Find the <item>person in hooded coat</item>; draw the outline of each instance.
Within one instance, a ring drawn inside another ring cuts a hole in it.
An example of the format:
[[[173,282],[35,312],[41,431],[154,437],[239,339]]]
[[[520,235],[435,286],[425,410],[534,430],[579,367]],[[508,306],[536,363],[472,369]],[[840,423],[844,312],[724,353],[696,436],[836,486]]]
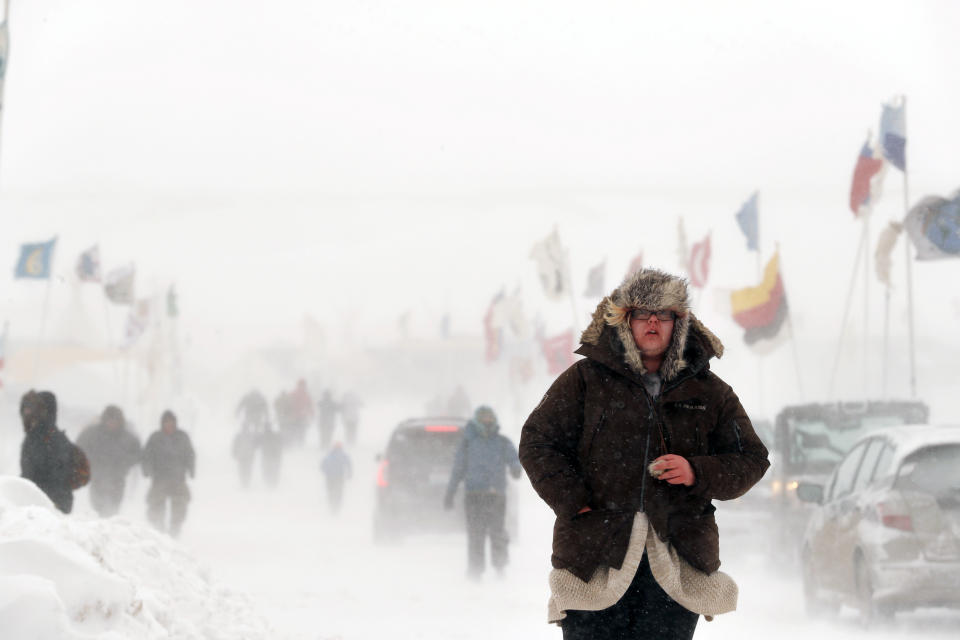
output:
[[[336,514],[340,510],[345,482],[352,476],[352,466],[349,458],[344,451],[341,442],[335,442],[330,450],[321,462],[321,469],[325,477],[329,507],[332,513]]]
[[[92,475],[90,485],[90,497],[93,508],[102,517],[108,517],[116,514],[119,510],[125,490],[126,477],[130,469],[140,461],[141,446],[139,438],[127,429],[124,414],[118,406],[110,405],[105,408],[99,422],[86,428],[77,438],[77,444],[86,454],[90,461]]]
[[[519,478],[522,471],[515,446],[507,437],[499,433],[499,425],[494,411],[489,406],[480,406],[464,428],[464,436],[457,450],[444,501],[445,509],[452,509],[455,494],[460,483],[464,483],[464,507],[467,528],[468,576],[477,580],[485,569],[485,547],[488,536],[490,540],[492,566],[500,573],[507,564],[509,538],[505,528],[506,498],[506,473],[508,469],[514,478]]]
[[[584,357],[558,376],[522,428],[519,456],[535,490],[555,513],[548,621],[561,624],[564,640],[639,637],[691,639],[700,614],[710,617],[735,609],[737,588],[731,578],[719,570],[719,537],[712,501],[738,498],[754,485],[768,469],[767,453],[734,391],[710,370],[710,360],[723,354],[723,344],[691,313],[686,281],[655,269],[642,269],[628,276],[620,286],[600,302],[576,352]]]
[[[195,474],[195,454],[189,435],[178,428],[176,416],[168,410],[161,415],[161,429],[151,434],[143,450],[142,461],[142,469],[145,476],[151,478],[152,482],[147,494],[148,518],[153,525],[162,531],[167,531],[174,537],[178,536],[186,516],[187,508],[191,495],[186,482],[187,475],[193,478]],[[170,506],[169,525],[166,516],[168,501]]]
[[[38,392],[31,390],[21,398],[20,412],[25,434],[21,449],[21,476],[37,485],[51,500],[59,511],[70,514],[73,504],[73,491],[87,484],[90,477],[90,468],[88,460],[82,449],[71,443],[64,433],[57,428],[57,403],[55,395],[47,390]]]

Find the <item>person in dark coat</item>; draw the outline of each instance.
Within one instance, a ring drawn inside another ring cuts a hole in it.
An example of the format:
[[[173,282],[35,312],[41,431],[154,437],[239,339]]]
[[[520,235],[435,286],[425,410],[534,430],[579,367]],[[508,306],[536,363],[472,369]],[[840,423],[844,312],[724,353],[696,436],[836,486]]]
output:
[[[108,517],[116,514],[119,510],[125,490],[126,477],[130,469],[140,461],[141,444],[139,438],[127,429],[123,412],[118,406],[110,405],[104,409],[99,422],[86,428],[77,438],[77,444],[86,454],[90,461],[92,475],[90,485],[90,497],[93,508],[102,517]]]
[[[617,290],[601,301],[576,353],[584,356],[555,380],[522,429],[519,456],[535,490],[555,513],[551,579],[551,606],[556,605],[565,640],[588,638],[650,637],[692,638],[699,613],[676,602],[713,580],[732,579],[719,572],[719,538],[712,500],[736,499],[754,485],[768,469],[767,453],[734,391],[710,370],[709,359],[723,355],[723,344],[691,313],[686,281],[658,270],[643,269],[628,276]],[[597,582],[610,571],[623,569],[628,552],[643,558],[623,583],[626,592],[611,593]],[[676,575],[686,576],[687,584],[659,584],[650,567],[655,563]],[[572,590],[600,595],[590,603],[569,606]],[[711,594],[702,589],[691,606],[708,615]],[[662,543],[672,554],[647,554]],[[632,535],[638,522],[647,533],[645,539]]]
[[[37,485],[62,513],[70,513],[73,505],[73,491],[87,484],[90,477],[90,467],[87,458],[81,449],[69,441],[64,432],[57,428],[57,403],[55,395],[47,390],[38,392],[31,390],[21,398],[20,413],[25,432],[21,450],[21,476]]]
[[[192,479],[195,474],[195,453],[188,434],[178,428],[176,417],[171,411],[166,410],[161,417],[161,429],[151,434],[143,450],[142,469],[145,476],[151,478],[152,482],[147,494],[148,518],[153,525],[163,531],[167,531],[174,537],[178,536],[186,516],[187,506],[191,496],[186,480],[188,474]],[[169,527],[166,523],[166,509],[168,501],[170,506]]]
[[[323,392],[320,400],[317,405],[318,409],[318,425],[320,437],[320,445],[322,449],[328,448],[331,444],[335,427],[337,414],[340,409],[340,405],[334,399],[330,390],[328,389]]]
[[[508,469],[514,478],[519,478],[522,472],[516,449],[510,439],[499,433],[499,425],[494,411],[488,405],[477,408],[464,430],[464,437],[456,453],[444,501],[445,508],[451,509],[459,483],[464,482],[464,506],[467,528],[468,576],[477,580],[485,569],[485,545],[489,536],[491,551],[491,564],[500,573],[508,562],[508,535],[505,528],[506,496],[506,473]]]
[[[332,513],[336,514],[340,510],[345,482],[352,476],[352,466],[349,458],[344,451],[341,443],[335,442],[331,449],[321,462],[321,469],[325,476],[329,507]]]

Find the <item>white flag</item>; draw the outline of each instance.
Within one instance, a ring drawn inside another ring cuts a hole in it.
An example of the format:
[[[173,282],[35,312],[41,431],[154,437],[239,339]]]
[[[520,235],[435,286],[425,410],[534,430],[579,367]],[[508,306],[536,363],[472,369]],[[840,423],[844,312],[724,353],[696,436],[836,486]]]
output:
[[[571,289],[569,281],[567,263],[567,253],[561,244],[557,230],[555,228],[552,233],[533,247],[530,255],[537,263],[537,267],[544,292],[548,299],[557,300],[569,294]]]

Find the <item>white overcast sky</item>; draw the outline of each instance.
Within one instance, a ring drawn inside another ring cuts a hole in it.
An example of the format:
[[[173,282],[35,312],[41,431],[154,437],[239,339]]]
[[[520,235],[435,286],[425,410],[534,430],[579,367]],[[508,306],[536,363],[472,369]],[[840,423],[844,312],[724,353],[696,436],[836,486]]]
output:
[[[907,95],[911,200],[960,187],[957,156],[960,61],[956,35],[960,6],[953,2],[378,2],[170,0],[11,0],[11,46],[0,143],[0,215],[5,229],[0,264],[14,265],[18,243],[60,235],[56,272],[67,277],[80,250],[99,242],[106,268],[135,260],[143,285],[176,281],[187,331],[204,345],[251,346],[286,336],[295,341],[304,313],[312,313],[332,331],[350,321],[366,331],[395,332],[395,316],[412,307],[424,326],[451,309],[456,331],[478,334],[482,312],[494,291],[522,283],[536,311],[566,319],[570,310],[538,301],[529,247],[556,224],[570,248],[578,290],[586,268],[606,257],[611,289],[637,249],[653,264],[675,270],[676,220],[684,215],[691,241],[712,230],[714,246],[712,285],[729,288],[750,284],[756,265],[733,222],[733,213],[754,189],[760,189],[765,258],[778,240],[798,330],[834,341],[859,229],[846,207],[854,161],[868,129],[876,129],[881,103],[899,92]],[[930,334],[950,330],[957,318],[956,264],[918,266],[918,306]],[[15,329],[34,324],[44,288],[5,277],[0,305]],[[903,214],[902,177],[891,169],[872,231]],[[723,318],[719,329],[727,343],[740,345],[736,327]],[[52,305],[69,298],[67,281],[56,281]],[[810,378],[827,375],[810,363]],[[580,298],[581,315],[595,302]]]

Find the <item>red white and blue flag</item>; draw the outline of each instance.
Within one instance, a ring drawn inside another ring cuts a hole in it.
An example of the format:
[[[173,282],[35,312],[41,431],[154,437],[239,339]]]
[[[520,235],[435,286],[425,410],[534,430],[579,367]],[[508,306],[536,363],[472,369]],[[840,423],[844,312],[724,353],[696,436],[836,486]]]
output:
[[[850,208],[856,217],[868,215],[872,206],[879,196],[880,188],[884,171],[884,161],[877,149],[871,146],[869,137],[863,144],[855,166],[850,193]]]
[[[892,104],[884,104],[881,117],[878,140],[884,156],[888,161],[901,171],[905,171],[906,163],[905,155],[906,133],[905,99],[901,96]]]

